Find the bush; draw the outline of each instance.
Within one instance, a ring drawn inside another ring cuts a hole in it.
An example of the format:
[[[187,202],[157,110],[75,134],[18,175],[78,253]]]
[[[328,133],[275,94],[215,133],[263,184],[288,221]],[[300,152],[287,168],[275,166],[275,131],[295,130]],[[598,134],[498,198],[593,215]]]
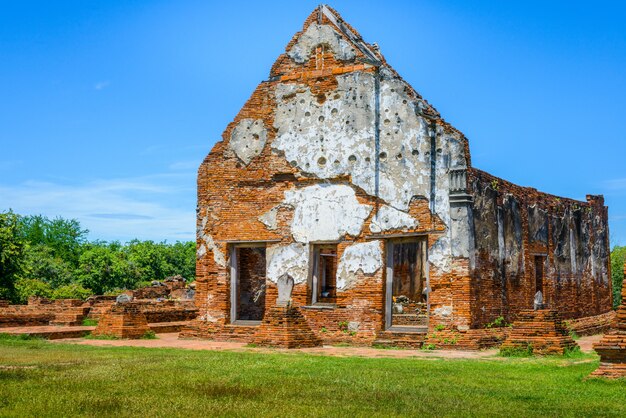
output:
[[[534,350],[532,344],[527,344],[526,346],[522,346],[504,347],[500,348],[500,356],[507,357],[529,357],[533,356]]]
[[[72,280],[72,267],[69,263],[58,257],[55,257],[51,248],[41,245],[29,246],[24,257],[24,272],[21,277],[24,278],[38,279],[50,284],[54,288],[70,283]]]
[[[91,296],[92,296],[93,292],[89,289],[84,288],[84,287],[77,283],[74,283],[59,287],[52,292],[52,299],[79,299],[84,300]]]
[[[125,289],[116,288],[111,290],[110,290],[103,293],[104,296],[118,296],[126,291]]]
[[[493,321],[485,325],[485,328],[498,328],[507,327],[511,325],[512,324],[507,323],[504,317],[503,316],[499,316]]]
[[[149,330],[140,338],[145,339],[157,339],[156,333],[152,330]]]
[[[29,297],[34,296],[46,298],[51,298],[53,291],[49,284],[37,279],[19,279],[15,284],[15,291],[19,302],[23,303],[27,302]]]

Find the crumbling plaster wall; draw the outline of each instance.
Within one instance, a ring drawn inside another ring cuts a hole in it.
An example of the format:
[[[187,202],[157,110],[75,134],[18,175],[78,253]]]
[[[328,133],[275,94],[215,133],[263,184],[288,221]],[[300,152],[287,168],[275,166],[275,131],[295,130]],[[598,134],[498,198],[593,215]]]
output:
[[[383,236],[400,232],[428,234],[432,305],[436,321],[451,322],[455,320],[453,277],[461,270],[468,276],[467,250],[454,253],[451,247],[453,229],[458,243],[463,241],[462,235],[469,233],[467,218],[459,217],[459,224],[452,228],[449,197],[449,169],[467,169],[469,162],[466,140],[459,132],[432,116],[436,112],[380,58],[382,63],[379,72],[373,66],[355,66],[363,56],[356,46],[345,39],[334,42],[339,32],[327,22],[314,27],[313,17],[305,23],[305,35],[297,34],[272,69],[272,79],[259,86],[200,167],[198,179],[198,223],[197,300],[203,321],[224,325],[229,323],[229,241],[267,241],[268,285],[266,306],[271,306],[275,280],[286,271],[295,278],[294,303],[306,305],[310,296],[308,287],[310,244],[317,242],[339,242],[338,301],[335,311],[307,310],[306,317],[318,324],[333,322],[336,318],[349,317],[359,331],[357,337],[372,338],[383,324],[383,242],[369,235]],[[321,59],[332,72],[322,77],[310,77],[311,72],[319,65],[320,56],[313,59],[318,45],[324,45]],[[470,317],[464,312],[458,323],[467,324]]]
[[[550,308],[556,309],[566,318],[577,318],[605,313],[611,308],[611,293],[609,275],[608,232],[607,210],[601,198],[589,196],[587,203],[540,193],[534,189],[517,186],[475,169],[471,169],[471,185],[474,202],[472,208],[474,245],[472,275],[473,288],[472,305],[472,325],[477,327],[485,324],[500,316],[510,319],[520,310],[532,308],[535,290],[535,256],[544,257],[544,275],[543,286],[544,300]]]

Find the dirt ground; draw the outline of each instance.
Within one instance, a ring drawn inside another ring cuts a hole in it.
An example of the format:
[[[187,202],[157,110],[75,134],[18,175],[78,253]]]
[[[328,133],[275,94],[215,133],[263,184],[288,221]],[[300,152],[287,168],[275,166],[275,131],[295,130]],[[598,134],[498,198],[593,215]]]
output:
[[[245,343],[178,339],[178,333],[157,334],[157,339],[147,340],[96,340],[79,338],[52,340],[53,343],[68,343],[98,346],[124,346],[162,348],[175,348],[197,350],[220,350],[258,352],[275,352],[304,353],[316,355],[336,356],[340,357],[351,356],[378,358],[409,358],[413,357],[428,358],[477,359],[495,356],[499,350],[495,349],[476,351],[452,350],[421,350],[399,349],[381,349],[370,347],[348,347],[326,346],[315,348],[291,349],[272,349],[247,346]],[[577,340],[583,352],[591,352],[593,343],[599,340],[603,336],[598,335],[594,336],[582,337]]]

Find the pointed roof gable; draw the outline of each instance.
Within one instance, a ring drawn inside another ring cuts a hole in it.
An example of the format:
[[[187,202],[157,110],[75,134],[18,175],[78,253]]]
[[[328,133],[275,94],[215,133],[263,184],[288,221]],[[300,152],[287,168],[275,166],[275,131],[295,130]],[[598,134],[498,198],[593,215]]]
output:
[[[435,120],[443,125],[444,129],[463,134],[444,121],[438,111],[431,105],[387,63],[377,45],[367,43],[356,29],[344,20],[339,13],[328,5],[320,4],[307,18],[304,22],[302,30],[295,34],[285,48],[285,53],[280,55],[270,71],[270,80],[290,81],[313,77],[324,77],[328,75],[337,75],[355,71],[375,71],[383,68],[405,83],[413,95],[422,105],[422,116]],[[319,58],[313,59],[315,54],[319,55],[318,46],[323,46],[330,50],[336,62],[326,66],[325,71],[320,71],[319,64]]]

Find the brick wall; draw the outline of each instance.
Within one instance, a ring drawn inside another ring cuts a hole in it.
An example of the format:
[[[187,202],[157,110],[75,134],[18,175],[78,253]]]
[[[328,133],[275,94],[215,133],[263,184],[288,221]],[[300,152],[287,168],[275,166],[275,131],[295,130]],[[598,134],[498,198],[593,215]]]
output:
[[[287,54],[311,25],[335,25],[316,9],[305,22],[302,31],[296,34],[272,67],[269,79],[258,86],[200,166],[198,173],[196,300],[200,318],[181,335],[190,337],[231,338],[250,341],[255,332],[253,327],[231,326],[230,285],[230,255],[232,247],[246,241],[266,242],[267,251],[292,244],[296,241],[289,226],[297,220],[294,207],[284,204],[285,192],[320,184],[327,186],[349,185],[359,204],[372,208],[358,233],[345,234],[337,241],[337,260],[352,246],[376,240],[381,245],[383,266],[372,273],[355,272],[352,286],[337,290],[336,305],[311,307],[310,277],[294,286],[293,301],[317,337],[326,342],[347,341],[370,344],[385,327],[385,240],[414,235],[426,238],[429,261],[429,326],[442,325],[465,332],[471,328],[480,328],[499,316],[510,317],[521,309],[532,307],[534,284],[531,273],[535,253],[547,254],[544,288],[547,302],[570,318],[605,313],[610,305],[610,284],[606,283],[606,209],[598,198],[587,203],[559,199],[560,204],[567,206],[568,222],[576,223],[579,215],[583,217],[573,239],[577,243],[593,241],[593,245],[577,246],[580,260],[588,262],[575,275],[567,273],[561,249],[555,249],[566,240],[556,234],[563,228],[547,225],[545,244],[529,237],[541,236],[545,232],[527,219],[530,208],[535,206],[547,211],[548,219],[563,219],[564,210],[553,197],[513,185],[471,168],[468,140],[440,117],[438,113],[375,52],[388,83],[383,88],[393,91],[399,88],[406,98],[380,107],[379,134],[385,133],[382,140],[402,133],[402,115],[420,114],[419,141],[433,144],[428,150],[406,149],[383,157],[405,161],[409,154],[423,165],[419,175],[432,190],[412,197],[404,213],[416,221],[414,226],[401,226],[373,234],[370,228],[376,214],[388,202],[356,185],[353,175],[346,174],[323,177],[310,173],[301,162],[290,160],[275,145],[279,129],[277,108],[303,92],[310,92],[318,107],[331,100],[344,100],[343,105],[360,100],[358,90],[338,91],[342,78],[351,75],[365,79],[379,74],[358,44],[363,42],[349,25],[343,24],[356,35],[343,41],[356,52],[353,60],[339,60],[330,48],[315,48],[308,60],[298,63]],[[455,232],[462,221],[451,219],[448,172],[453,168],[468,174],[467,185],[461,187],[474,198],[466,227],[470,236]],[[264,128],[262,135],[266,141],[254,154],[248,154],[262,136],[249,136],[246,148],[234,148],[232,136],[247,119]],[[264,313],[273,306],[277,295],[276,286],[267,279]],[[346,150],[336,161],[318,158],[318,165],[338,164],[352,151]],[[477,253],[456,254],[458,243],[475,248]],[[499,256],[499,221],[503,230],[504,256]],[[303,106],[281,111],[307,115]],[[368,157],[364,160],[381,165],[381,154]],[[398,195],[407,175],[398,173]],[[262,217],[273,211],[273,224],[264,223]],[[327,145],[330,139],[317,136],[313,140]],[[277,93],[280,89],[294,91],[281,97]],[[397,131],[384,127],[395,123],[399,127]],[[327,117],[341,112],[336,107]],[[498,187],[492,190],[487,187],[494,182]],[[378,51],[373,45],[365,44],[372,51]],[[300,128],[316,130],[315,125]],[[368,126],[376,123],[373,115]],[[434,133],[427,135],[426,126]]]
[[[607,209],[601,197],[588,196],[587,203],[541,193],[535,189],[518,186],[478,170],[471,168],[469,181],[474,195],[473,212],[476,255],[475,268],[472,273],[473,298],[472,303],[472,327],[479,327],[502,315],[510,322],[520,310],[532,308],[536,286],[535,257],[541,257],[543,270],[543,289],[544,301],[548,307],[558,310],[564,319],[572,319],[608,313],[611,308],[611,291]]]

